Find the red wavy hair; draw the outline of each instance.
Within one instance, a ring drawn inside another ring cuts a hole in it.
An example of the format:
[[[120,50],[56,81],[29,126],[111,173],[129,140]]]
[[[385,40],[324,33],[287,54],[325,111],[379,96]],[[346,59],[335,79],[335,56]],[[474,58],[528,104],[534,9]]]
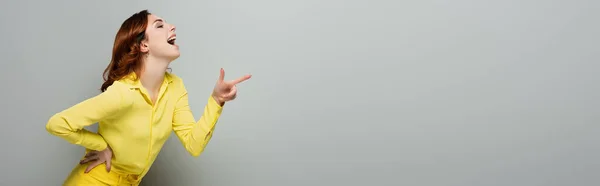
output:
[[[137,74],[136,78],[140,77],[140,70],[142,66],[142,60],[145,54],[140,51],[140,45],[142,40],[146,39],[145,32],[148,22],[148,17],[151,13],[147,10],[142,10],[142,11],[135,13],[123,22],[115,37],[115,39],[112,54],[112,58],[109,64],[103,74],[104,83],[102,85],[100,90],[103,92],[116,81],[124,77],[133,72]]]

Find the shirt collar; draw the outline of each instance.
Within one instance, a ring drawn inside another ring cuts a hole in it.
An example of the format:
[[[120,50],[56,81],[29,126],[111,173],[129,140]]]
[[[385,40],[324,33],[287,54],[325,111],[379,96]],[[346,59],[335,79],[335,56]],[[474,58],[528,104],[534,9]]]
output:
[[[131,72],[120,80],[119,81],[126,84],[130,86],[130,88],[141,88],[142,86],[141,82],[139,78],[137,78],[137,74],[135,72]],[[167,85],[173,82],[173,78],[171,74],[167,72],[165,72],[165,75],[163,83],[164,83]]]

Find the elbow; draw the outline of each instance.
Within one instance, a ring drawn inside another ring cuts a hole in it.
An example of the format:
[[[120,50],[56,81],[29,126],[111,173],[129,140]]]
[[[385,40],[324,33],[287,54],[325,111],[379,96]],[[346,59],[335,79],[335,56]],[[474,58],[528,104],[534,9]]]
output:
[[[199,157],[204,151],[207,144],[206,143],[202,143],[204,144],[198,145],[195,147],[189,146],[187,147],[187,151],[189,152],[191,156],[195,157]]]
[[[191,156],[195,157],[199,157],[202,153],[204,148],[200,148],[199,150],[191,150],[188,152],[192,155]]]
[[[184,140],[182,141],[186,150],[191,156],[196,157],[200,156],[205,150],[212,136],[212,132],[209,132],[205,137],[203,140],[197,140],[199,141],[193,140]]]
[[[55,114],[49,119],[46,125],[46,131],[50,133],[50,134],[57,135],[61,133],[59,127],[60,129],[61,124],[59,123],[64,123],[64,121],[60,115],[59,114]]]
[[[194,152],[190,153],[193,157],[199,157],[201,153],[202,152]]]

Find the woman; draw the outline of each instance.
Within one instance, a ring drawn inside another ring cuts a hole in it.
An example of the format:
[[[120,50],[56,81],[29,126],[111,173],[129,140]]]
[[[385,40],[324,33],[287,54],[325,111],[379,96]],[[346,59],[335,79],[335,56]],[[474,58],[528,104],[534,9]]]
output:
[[[166,72],[170,62],[178,58],[180,54],[175,41],[175,27],[144,9],[124,21],[116,35],[111,62],[103,73],[105,81],[101,87],[102,93],[75,105],[51,117],[46,127],[50,133],[60,137],[71,143],[85,147],[87,152],[65,181],[64,185],[138,185],[151,166],[171,132],[175,133],[187,151],[194,156],[200,156],[211,137],[225,102],[233,100],[236,96],[236,89],[235,85],[250,78],[250,74],[233,81],[224,81],[224,72],[221,68],[220,76],[210,97],[200,120],[196,121],[190,109],[187,91],[181,79],[173,74]],[[97,122],[99,123],[98,133],[93,133],[83,128]]]

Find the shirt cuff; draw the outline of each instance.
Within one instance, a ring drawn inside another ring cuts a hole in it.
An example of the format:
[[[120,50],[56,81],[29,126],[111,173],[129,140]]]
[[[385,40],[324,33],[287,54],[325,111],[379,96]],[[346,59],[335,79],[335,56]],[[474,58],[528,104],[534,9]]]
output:
[[[212,95],[210,97],[209,95],[208,105],[211,110],[214,109],[218,109],[220,115],[220,111],[223,109],[223,105],[222,107],[218,102],[219,101],[216,101]]]

